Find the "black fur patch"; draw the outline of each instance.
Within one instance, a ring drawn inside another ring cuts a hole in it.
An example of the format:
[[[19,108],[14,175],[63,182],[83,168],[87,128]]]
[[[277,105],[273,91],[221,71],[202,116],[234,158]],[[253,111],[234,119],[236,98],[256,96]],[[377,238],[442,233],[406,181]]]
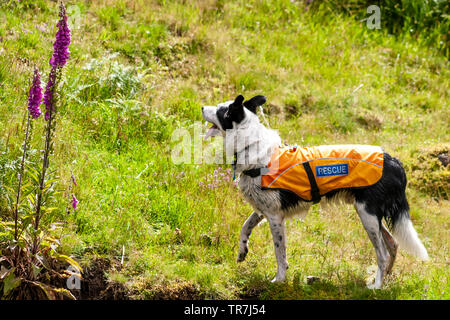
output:
[[[356,201],[365,204],[368,213],[376,215],[380,221],[384,217],[389,227],[392,227],[400,217],[402,215],[409,215],[409,206],[407,201],[405,192],[407,180],[405,172],[400,161],[386,153],[384,153],[384,157],[383,174],[381,178],[375,185],[364,188],[352,190]]]
[[[300,201],[304,201],[298,195],[293,192],[289,190],[279,189],[278,192],[279,192],[282,210],[287,210],[291,208],[296,206]]]
[[[230,108],[226,107],[219,107],[216,112],[217,117],[223,130],[225,131],[228,129],[232,129],[232,127],[233,127],[231,118],[227,116],[228,110]]]
[[[237,123],[240,123],[245,117],[244,107],[243,105],[244,97],[241,95],[239,95],[232,104],[229,105],[228,115],[231,119],[233,121]]]
[[[239,95],[232,104],[227,107],[219,107],[216,112],[217,117],[223,130],[232,129],[233,127],[233,122],[240,123],[245,117],[244,107],[242,103],[244,99],[243,95]]]
[[[262,95],[258,95],[245,102],[244,101],[244,105],[247,109],[256,114],[256,111],[257,107],[263,105],[266,101],[266,97]]]

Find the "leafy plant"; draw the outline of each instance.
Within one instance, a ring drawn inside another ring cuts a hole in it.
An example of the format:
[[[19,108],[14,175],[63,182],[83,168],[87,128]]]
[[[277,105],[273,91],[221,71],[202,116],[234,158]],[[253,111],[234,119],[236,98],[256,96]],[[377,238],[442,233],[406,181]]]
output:
[[[59,253],[58,250],[60,243],[59,236],[61,225],[54,225],[53,228],[39,230],[36,235],[30,220],[25,218],[22,221],[22,226],[26,224],[26,228],[16,241],[10,241],[8,246],[3,248],[0,258],[0,296],[4,299],[61,299],[65,298],[75,299],[72,293],[68,290],[61,287],[69,276],[79,276],[82,270],[79,264],[69,256]],[[11,239],[15,232],[15,227],[13,222],[0,222],[0,229],[1,235]],[[67,265],[70,265],[80,272],[73,273],[66,270]],[[36,239],[39,244],[36,248]]]
[[[56,120],[57,87],[61,77],[62,68],[66,63],[69,56],[68,47],[70,43],[70,31],[67,26],[67,18],[64,5],[60,3],[60,9],[58,27],[53,55],[50,61],[51,69],[43,101],[46,108],[45,116],[46,124],[44,135],[45,144],[42,157],[43,161],[40,170],[36,168],[36,162],[26,161],[29,146],[32,124],[32,119],[38,119],[41,114],[40,105],[42,101],[42,95],[39,72],[35,69],[33,81],[29,95],[28,115],[22,156],[17,170],[18,180],[17,190],[9,186],[5,186],[8,191],[16,196],[7,196],[7,211],[12,212],[13,221],[0,221],[0,297],[6,299],[61,299],[65,297],[74,299],[73,295],[66,289],[61,288],[63,280],[70,276],[80,276],[81,268],[75,260],[59,252],[60,240],[62,234],[61,225],[55,224],[50,227],[41,224],[41,219],[56,209],[50,206],[58,192],[55,187],[57,180],[55,173],[49,170],[49,159],[53,151],[53,142]],[[75,275],[65,269],[66,265],[71,265],[73,270],[77,271]],[[74,210],[78,201],[73,194],[72,199]],[[72,185],[70,183],[68,200],[69,204]],[[66,214],[71,210],[68,204]],[[72,176],[72,183],[76,183]],[[24,180],[26,174],[28,181]]]

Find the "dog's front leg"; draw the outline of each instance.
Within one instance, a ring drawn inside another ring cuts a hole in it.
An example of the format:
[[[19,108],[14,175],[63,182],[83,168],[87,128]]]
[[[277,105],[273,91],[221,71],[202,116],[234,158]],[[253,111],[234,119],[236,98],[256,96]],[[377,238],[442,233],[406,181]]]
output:
[[[272,216],[268,218],[273,239],[276,258],[278,267],[276,277],[271,282],[278,282],[285,281],[286,277],[286,271],[288,268],[288,264],[286,254],[286,244],[285,227],[285,223],[283,217],[279,216]]]
[[[264,218],[265,217],[255,212],[253,212],[245,222],[241,230],[240,239],[239,253],[238,255],[237,262],[241,262],[244,261],[246,256],[248,252],[248,244],[249,238],[253,228],[259,224]]]

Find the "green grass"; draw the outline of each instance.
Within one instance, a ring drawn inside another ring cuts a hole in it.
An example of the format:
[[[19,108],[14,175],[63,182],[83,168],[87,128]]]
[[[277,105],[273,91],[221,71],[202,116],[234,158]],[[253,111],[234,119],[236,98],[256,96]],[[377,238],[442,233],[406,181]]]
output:
[[[402,160],[411,174],[425,148],[450,141],[449,118],[449,65],[442,51],[412,37],[391,36],[384,30],[370,30],[362,23],[343,13],[324,10],[311,14],[299,2],[281,1],[158,1],[102,0],[98,1],[67,1],[67,8],[79,14],[72,25],[71,59],[65,68],[52,169],[57,171],[63,191],[71,169],[79,182],[74,191],[80,201],[79,209],[69,217],[63,250],[87,264],[95,255],[119,260],[125,247],[124,266],[119,270],[106,270],[110,278],[127,286],[136,298],[158,298],[162,291],[173,292],[188,290],[200,298],[317,299],[449,299],[448,260],[450,203],[444,196],[437,197],[409,184],[407,189],[413,221],[432,259],[425,264],[401,252],[383,291],[366,290],[365,283],[375,263],[375,252],[353,208],[345,206],[328,209],[314,207],[304,221],[292,220],[287,225],[289,270],[287,284],[270,284],[277,268],[268,223],[256,228],[252,235],[248,260],[241,264],[236,264],[240,227],[252,210],[229,180],[221,180],[219,190],[200,186],[217,167],[210,165],[176,165],[171,160],[173,130],[184,127],[193,132],[195,121],[201,120],[200,107],[231,99],[241,93],[246,97],[263,93],[268,99],[266,110],[271,127],[278,130],[284,141],[304,145],[349,143],[382,145],[388,152]],[[13,169],[21,154],[22,129],[28,89],[34,63],[47,74],[57,16],[56,3],[44,1],[11,1],[0,9],[0,185],[14,183]],[[34,128],[33,147],[42,148],[41,134],[44,128],[42,118]],[[45,222],[63,220],[65,203],[62,197],[57,210]],[[0,212],[6,220],[9,213],[1,211],[6,194],[0,187]],[[318,276],[321,281],[312,285],[305,284],[308,275]]]

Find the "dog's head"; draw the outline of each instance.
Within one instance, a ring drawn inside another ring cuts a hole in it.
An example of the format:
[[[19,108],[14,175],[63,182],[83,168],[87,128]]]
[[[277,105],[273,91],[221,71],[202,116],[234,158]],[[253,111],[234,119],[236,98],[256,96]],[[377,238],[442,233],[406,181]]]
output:
[[[240,94],[233,102],[233,100],[218,104],[217,106],[206,106],[202,107],[202,115],[204,119],[212,124],[205,136],[205,139],[214,136],[220,135],[225,136],[226,132],[230,130],[238,130],[243,127],[246,127],[253,122],[259,123],[259,119],[256,115],[256,111],[257,107],[262,105],[266,102],[266,98],[262,95],[258,95],[244,102],[244,97]]]

